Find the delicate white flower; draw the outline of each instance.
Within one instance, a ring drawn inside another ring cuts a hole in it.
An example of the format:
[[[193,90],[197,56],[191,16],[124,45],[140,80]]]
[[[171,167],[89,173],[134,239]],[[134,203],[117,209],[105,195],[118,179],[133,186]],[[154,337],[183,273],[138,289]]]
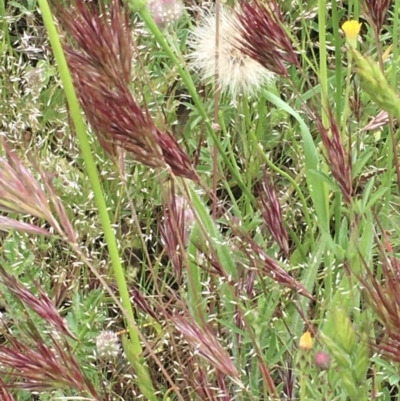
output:
[[[234,97],[239,94],[247,95],[256,93],[263,85],[274,79],[274,74],[246,55],[240,49],[241,43],[240,33],[237,27],[239,21],[235,14],[229,11],[225,8],[221,7],[220,12],[218,66],[218,83],[219,87],[222,92],[228,92]],[[215,15],[205,13],[201,24],[193,29],[189,44],[193,51],[189,55],[190,63],[193,68],[199,71],[203,80],[207,82],[211,82],[215,75],[216,65],[216,19]]]
[[[96,339],[96,348],[97,356],[101,359],[108,360],[116,358],[119,354],[121,350],[119,338],[117,334],[109,330],[105,330],[98,335]]]
[[[184,8],[181,0],[148,0],[147,7],[150,13],[155,21],[159,26],[164,27],[175,22],[182,16],[183,8]]]

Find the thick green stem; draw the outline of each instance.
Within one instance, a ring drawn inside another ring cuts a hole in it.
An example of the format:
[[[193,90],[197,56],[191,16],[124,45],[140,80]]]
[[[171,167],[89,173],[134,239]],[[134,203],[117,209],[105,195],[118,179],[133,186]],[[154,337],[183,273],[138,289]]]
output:
[[[70,110],[75,129],[79,142],[82,155],[94,195],[108,248],[113,270],[118,287],[123,307],[127,316],[127,321],[130,337],[131,353],[136,358],[135,368],[138,375],[138,383],[143,393],[148,399],[156,400],[149,375],[144,365],[140,363],[142,353],[142,349],[138,335],[130,321],[134,321],[134,317],[126,282],[123,268],[121,262],[114,233],[112,228],[96,166],[91,150],[87,133],[86,126],[83,120],[80,107],[58,33],[55,26],[50,8],[47,0],[39,0],[39,4],[59,71]]]

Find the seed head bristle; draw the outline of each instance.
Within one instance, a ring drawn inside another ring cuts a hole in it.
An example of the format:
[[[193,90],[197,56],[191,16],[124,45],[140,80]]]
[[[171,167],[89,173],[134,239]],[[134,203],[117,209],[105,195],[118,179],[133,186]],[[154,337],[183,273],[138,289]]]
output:
[[[270,71],[282,76],[288,76],[286,64],[293,65],[300,69],[300,65],[292,42],[284,28],[284,20],[278,4],[275,0],[270,0],[267,4],[260,0],[249,2],[242,1],[240,8],[236,11],[236,26],[240,36],[240,50],[254,60]]]
[[[233,98],[239,94],[248,95],[257,93],[262,86],[274,79],[274,74],[269,70],[263,67],[259,62],[252,59],[242,50],[241,46],[242,38],[241,33],[237,27],[239,20],[237,15],[233,11],[229,11],[226,7],[221,7],[220,11],[219,30],[218,65],[218,83],[220,91],[229,93]],[[201,23],[193,29],[191,38],[189,42],[192,51],[189,55],[190,63],[193,69],[199,71],[200,78],[207,83],[212,81],[216,71],[216,16],[210,12],[204,12]]]

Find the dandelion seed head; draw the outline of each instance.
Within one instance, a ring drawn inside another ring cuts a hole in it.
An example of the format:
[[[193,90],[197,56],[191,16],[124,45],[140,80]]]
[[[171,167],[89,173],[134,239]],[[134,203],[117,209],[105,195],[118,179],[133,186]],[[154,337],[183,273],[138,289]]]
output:
[[[264,84],[271,82],[274,78],[274,74],[246,55],[240,50],[241,38],[240,33],[237,27],[239,22],[235,14],[221,7],[220,12],[218,64],[218,84],[221,92],[227,92],[234,97],[240,94],[247,95],[255,94]],[[192,68],[198,70],[203,81],[207,83],[212,81],[216,71],[216,16],[210,13],[204,13],[203,19],[199,26],[195,27],[189,40],[189,44],[193,51],[189,54],[189,58]]]

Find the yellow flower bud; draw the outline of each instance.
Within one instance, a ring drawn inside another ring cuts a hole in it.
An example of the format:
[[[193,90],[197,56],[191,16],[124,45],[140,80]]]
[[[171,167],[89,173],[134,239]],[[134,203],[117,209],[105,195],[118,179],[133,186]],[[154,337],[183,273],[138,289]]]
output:
[[[347,43],[353,47],[356,47],[358,34],[359,34],[362,24],[355,20],[347,20],[342,26],[342,30],[344,31],[346,38]]]
[[[310,332],[308,331],[307,331],[300,337],[299,346],[300,349],[304,350],[308,350],[312,348],[313,344],[313,340]]]

